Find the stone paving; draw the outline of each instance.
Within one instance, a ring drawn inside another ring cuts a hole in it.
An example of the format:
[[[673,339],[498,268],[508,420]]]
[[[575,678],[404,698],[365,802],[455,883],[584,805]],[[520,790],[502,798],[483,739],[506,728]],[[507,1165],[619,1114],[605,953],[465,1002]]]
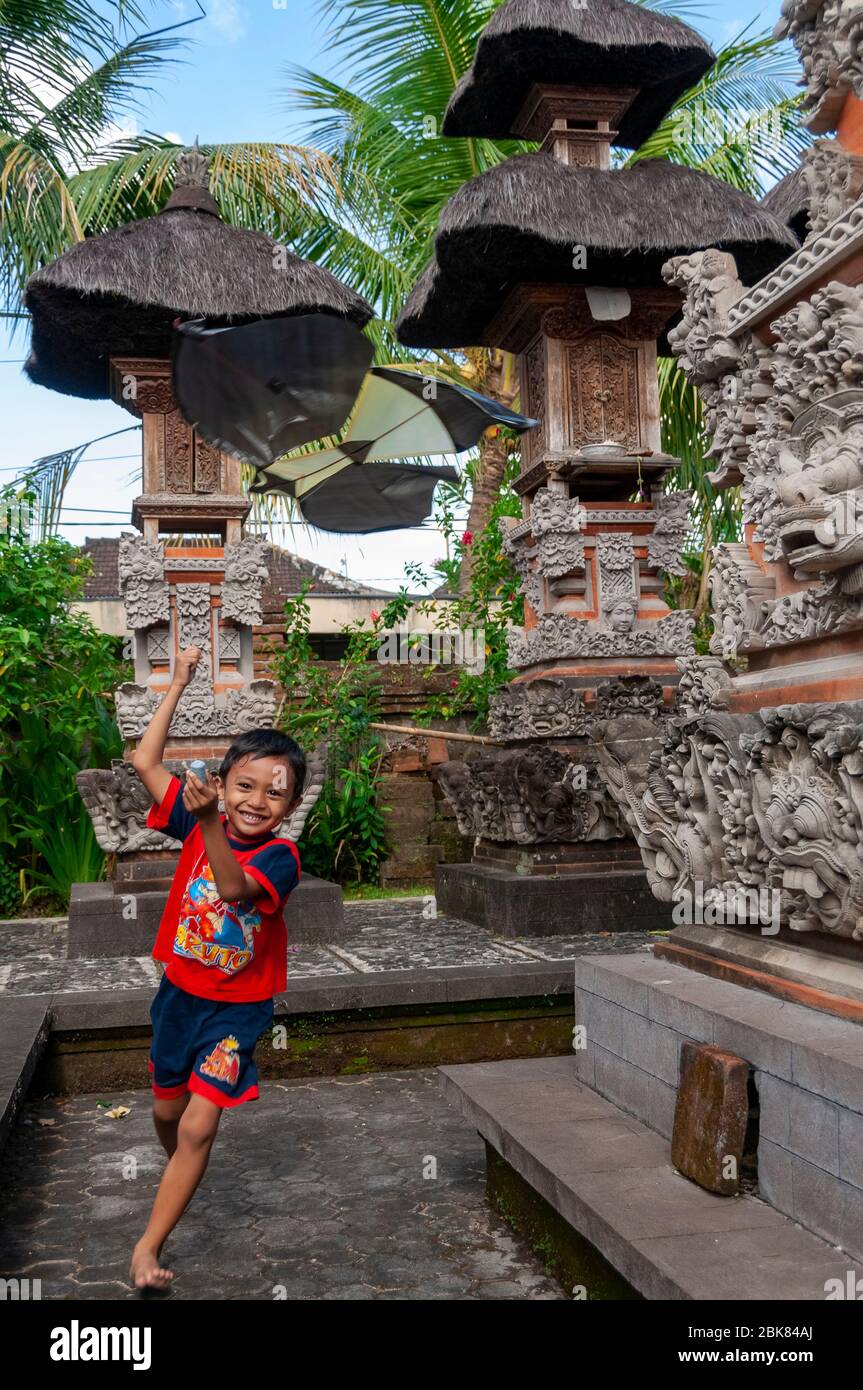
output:
[[[488,1207],[484,1198],[484,1152],[478,1134],[443,1097],[441,1077],[435,1069],[262,1083],[262,1100],[225,1115],[208,1175],[167,1251],[177,1274],[171,1298],[558,1299],[565,1296],[535,1256]],[[41,1279],[43,1299],[138,1298],[127,1282],[128,1254],[145,1221],[165,1158],[152,1130],[149,1091],[32,1101],[23,1106],[4,1153],[0,1206],[0,1277]],[[434,900],[417,897],[346,904],[350,933],[339,945],[289,946],[289,979],[317,984],[387,983],[387,971],[456,979],[463,969],[556,966],[592,953],[645,952],[652,941],[644,932],[503,939],[469,923],[427,914]],[[67,960],[64,919],[0,922],[0,996],[11,1009],[59,996],[138,1001],[157,986],[161,969],[150,957]],[[111,1120],[107,1107],[128,1105],[130,1114]],[[437,1176],[423,1177],[428,1155],[437,1161]]]
[[[225,1114],[207,1175],[166,1252],[175,1271],[172,1299],[563,1299],[563,1289],[545,1274],[543,1263],[484,1202],[484,1151],[476,1132],[444,1098],[439,1074],[434,1069],[263,1084],[261,1100]],[[129,1252],[145,1221],[165,1157],[151,1127],[149,1092],[28,1102],[6,1149],[0,1207],[0,1277],[42,1279],[42,1299],[126,1299],[139,1297],[127,1282]],[[111,1120],[97,1102],[128,1105],[126,1118]],[[437,1163],[436,1177],[422,1176],[430,1155]]]
[[[289,946],[288,973],[294,979],[359,975],[411,969],[495,965],[532,961],[561,962],[586,954],[646,950],[656,937],[641,932],[562,936],[525,936],[514,940],[495,938],[487,929],[441,915],[426,919],[423,898],[346,903],[345,912],[352,931],[340,945]],[[67,960],[65,921],[0,921],[0,994],[31,995],[156,987],[160,977],[159,967],[149,956]]]

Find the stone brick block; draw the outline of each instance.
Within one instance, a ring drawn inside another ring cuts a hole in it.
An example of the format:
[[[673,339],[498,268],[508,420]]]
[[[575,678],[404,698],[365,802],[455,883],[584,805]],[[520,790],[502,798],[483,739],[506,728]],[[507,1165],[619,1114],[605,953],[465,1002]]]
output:
[[[618,1006],[596,995],[591,995],[587,1006],[582,1008],[583,1017],[577,1018],[577,1022],[585,1024],[588,1047],[598,1046],[617,1057],[624,1057],[622,1029],[625,1011]]]
[[[420,772],[424,770],[424,763],[419,750],[412,748],[395,748],[390,753],[389,762],[393,773],[403,773]]]
[[[426,747],[426,760],[429,765],[439,764],[450,760],[450,756],[447,743],[445,739],[438,737],[428,737]]]
[[[686,1041],[681,1048],[680,1077],[672,1138],[672,1162],[679,1171],[705,1189],[724,1195],[734,1195],[739,1189],[739,1178],[748,1118],[748,1064],[744,1059],[715,1047]]]
[[[764,1138],[763,1133],[759,1139],[758,1153],[757,1157],[759,1194],[776,1209],[792,1217],[794,1210],[792,1170],[792,1159],[786,1149]]]
[[[843,1222],[845,1184],[824,1170],[793,1155],[789,1155],[792,1177],[793,1203],[793,1215],[800,1223],[834,1244],[849,1248]]]
[[[786,1150],[790,1149],[790,1127],[792,1086],[782,1080],[762,1071],[757,1071],[755,1075],[756,1087],[759,1098],[759,1133],[761,1138]]]
[[[650,1111],[650,1087],[651,1079],[646,1072],[599,1047],[595,1047],[595,1086],[597,1091],[616,1105],[634,1115],[647,1124]]]
[[[839,1112],[839,1176],[845,1181],[863,1190],[863,1115],[842,1108]]]
[[[789,1148],[794,1154],[839,1177],[839,1109],[829,1101],[795,1087],[791,1090]]]
[[[670,1141],[672,1137],[677,1094],[676,1087],[666,1084],[655,1076],[651,1076],[649,1086],[649,1110],[647,1120],[650,1126]]]

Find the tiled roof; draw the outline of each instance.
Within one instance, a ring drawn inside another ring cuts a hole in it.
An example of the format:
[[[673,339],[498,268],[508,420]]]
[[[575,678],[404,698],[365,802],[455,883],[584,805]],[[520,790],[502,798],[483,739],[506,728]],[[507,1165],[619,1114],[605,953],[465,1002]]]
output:
[[[310,595],[381,598],[393,597],[391,592],[366,586],[274,545],[268,557],[270,580],[264,587],[264,608],[282,607],[278,600],[299,593],[303,579],[311,579]],[[86,538],[81,550],[91,558],[94,573],[85,580],[84,600],[121,599],[119,580],[119,539],[112,537]]]

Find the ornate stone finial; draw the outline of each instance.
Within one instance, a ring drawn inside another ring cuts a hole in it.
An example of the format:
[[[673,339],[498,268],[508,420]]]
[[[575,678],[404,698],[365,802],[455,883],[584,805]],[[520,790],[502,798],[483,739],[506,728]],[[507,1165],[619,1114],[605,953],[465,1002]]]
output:
[[[175,182],[174,189],[165,207],[165,211],[188,209],[213,215],[220,216],[218,206],[209,191],[210,157],[195,144],[194,148],[184,150],[177,158],[175,166]]]
[[[177,158],[175,166],[175,188],[182,187],[195,187],[209,189],[209,181],[210,159],[196,144],[194,148],[184,150]]]

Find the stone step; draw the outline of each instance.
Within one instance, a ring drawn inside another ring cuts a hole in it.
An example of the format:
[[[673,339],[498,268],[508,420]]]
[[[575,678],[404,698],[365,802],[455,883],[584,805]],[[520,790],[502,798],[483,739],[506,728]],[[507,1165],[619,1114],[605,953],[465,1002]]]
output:
[[[862,1277],[863,1266],[754,1196],[723,1197],[707,1192],[680,1175],[670,1164],[670,1146],[664,1138],[578,1082],[575,1056],[557,1057],[440,1067],[445,1093],[500,1156],[623,1276],[643,1296],[652,1300],[824,1301],[827,1281]]]
[[[18,997],[6,995],[0,997],[0,1035],[4,1041],[0,1051],[0,1152],[2,1152],[48,1037],[50,1026],[48,1002],[45,996],[32,996]]]

